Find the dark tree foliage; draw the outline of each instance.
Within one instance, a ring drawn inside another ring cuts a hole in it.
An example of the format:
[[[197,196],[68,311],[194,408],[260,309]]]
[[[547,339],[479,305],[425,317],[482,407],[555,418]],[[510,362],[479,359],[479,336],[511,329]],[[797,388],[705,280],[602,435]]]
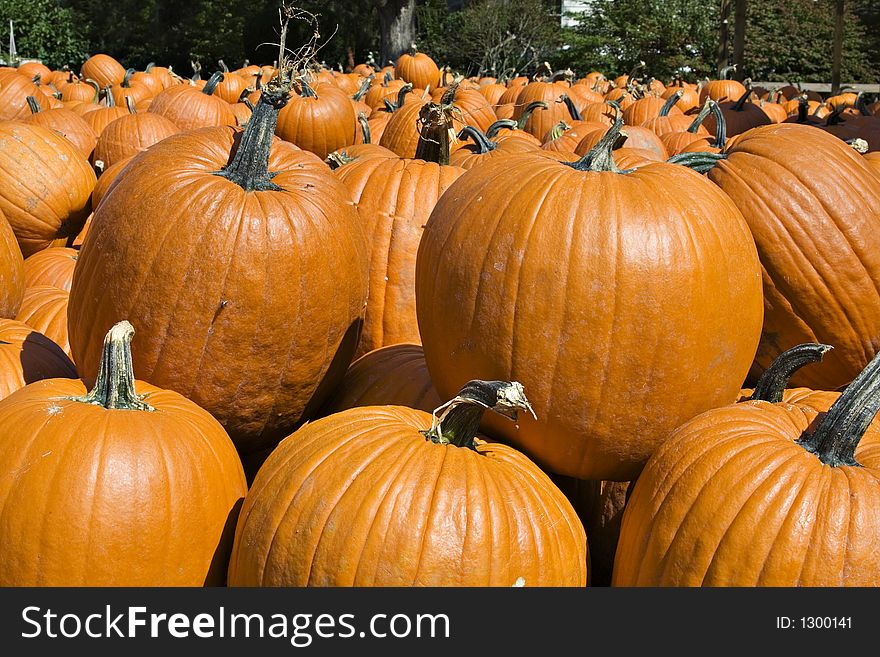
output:
[[[39,59],[51,67],[59,68],[65,64],[82,61],[89,47],[87,38],[78,27],[75,12],[60,5],[57,0],[0,0],[0,52],[4,61],[8,59],[9,29],[9,20],[13,21],[17,50],[20,56]]]

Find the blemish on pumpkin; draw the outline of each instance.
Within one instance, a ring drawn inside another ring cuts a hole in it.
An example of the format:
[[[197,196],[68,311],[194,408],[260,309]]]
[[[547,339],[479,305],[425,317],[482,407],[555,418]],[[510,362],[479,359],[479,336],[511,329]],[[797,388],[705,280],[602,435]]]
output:
[[[525,578],[521,576],[517,578],[512,587],[525,587]]]
[[[50,404],[46,409],[49,416],[53,416],[58,414],[62,411],[62,407],[58,405],[54,404]]]

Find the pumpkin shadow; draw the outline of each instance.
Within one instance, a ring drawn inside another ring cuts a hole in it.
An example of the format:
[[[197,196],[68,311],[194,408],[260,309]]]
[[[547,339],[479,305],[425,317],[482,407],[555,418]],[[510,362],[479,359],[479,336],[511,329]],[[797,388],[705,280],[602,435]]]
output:
[[[226,586],[228,568],[238,517],[245,498],[241,497],[236,501],[229,513],[203,585],[207,587],[221,587]]]
[[[79,378],[75,366],[59,345],[41,333],[33,331],[23,341],[20,355],[23,377],[26,384],[50,378]]]

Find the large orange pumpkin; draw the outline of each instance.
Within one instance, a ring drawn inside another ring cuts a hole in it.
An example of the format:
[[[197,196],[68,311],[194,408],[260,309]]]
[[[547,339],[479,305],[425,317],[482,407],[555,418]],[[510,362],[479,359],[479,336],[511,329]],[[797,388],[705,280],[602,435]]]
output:
[[[432,58],[425,53],[419,52],[413,47],[411,51],[400,55],[395,64],[395,74],[401,79],[417,88],[423,89],[430,88],[436,88],[440,83],[440,70]]]
[[[53,247],[39,252],[27,258],[24,263],[24,275],[26,288],[41,285],[48,285],[69,291],[79,253],[76,249],[64,247]]]
[[[295,93],[279,113],[276,131],[279,137],[317,155],[322,159],[338,149],[355,143],[355,134],[358,127],[354,108],[348,96],[334,85],[322,84],[313,89],[304,81],[300,81],[299,93]]]
[[[612,584],[623,586],[880,586],[880,423],[872,421],[880,405],[880,357],[876,357],[831,406],[819,409],[814,401],[748,401],[708,411],[681,426],[652,457],[636,484],[624,513]]]
[[[19,309],[25,289],[23,260],[20,248],[11,227],[2,212],[0,210],[0,318],[11,318],[15,316]]]
[[[168,138],[134,157],[95,211],[74,276],[69,309],[71,346],[82,375],[93,378],[101,355],[100,335],[114,323],[129,316],[138,331],[135,365],[154,384],[180,392],[218,418],[242,450],[259,449],[277,442],[316,409],[344,374],[355,350],[366,299],[368,259],[363,232],[347,191],[320,159],[272,137],[278,110],[286,101],[287,89],[266,87],[245,130],[223,127],[186,132]]]
[[[369,295],[357,354],[361,355],[382,346],[403,342],[420,342],[416,313],[415,278],[416,257],[424,226],[439,197],[465,170],[449,164],[449,131],[452,125],[452,108],[448,105],[422,105],[421,136],[415,158],[359,158],[335,171],[350,192],[351,200],[363,225],[370,253],[370,274]]]
[[[155,96],[147,111],[160,115],[174,123],[181,130],[193,130],[205,127],[224,126],[235,126],[238,122],[228,102],[212,95],[217,84],[223,79],[223,74],[217,71],[205,84],[201,89],[194,85],[182,84],[170,87]]]
[[[223,584],[233,524],[246,487],[242,466],[224,429],[205,411],[178,394],[134,379],[130,355],[131,326],[124,321],[108,333],[99,377],[90,393],[80,380],[54,379],[35,383],[0,402],[0,471],[17,474],[0,479],[0,508],[4,508],[4,521],[0,527],[0,586],[194,586]]]
[[[765,305],[764,328],[755,362],[758,375],[782,351],[797,344],[819,341],[835,346],[823,363],[794,373],[793,384],[831,391],[850,382],[877,352],[880,322],[880,184],[862,157],[841,140],[813,127],[785,123],[756,128],[740,136],[707,175],[739,206],[751,229],[761,258]]]
[[[543,472],[522,454],[502,444],[484,442],[475,438],[481,415],[489,407],[512,418],[529,407],[520,387],[508,382],[473,382],[449,403],[437,419],[425,412],[397,406],[374,406],[351,409],[310,423],[282,442],[261,467],[246,498],[239,518],[229,571],[229,586],[511,586],[523,579],[526,586],[584,586],[587,582],[587,545],[582,526],[568,501]]]
[[[22,322],[10,319],[0,319],[0,399],[3,399],[28,384],[47,378],[77,378],[77,372],[72,362],[65,354],[61,347],[45,336]]]
[[[70,142],[48,128],[11,121],[0,122],[0,209],[10,223],[25,257],[52,245],[62,246],[79,232],[90,210],[90,196],[96,181],[95,173],[86,160]]]
[[[157,113],[151,112],[135,113],[130,107],[130,113],[114,120],[103,129],[99,137],[95,148],[94,159],[103,162],[106,169],[117,162],[135,154],[172,135],[176,134],[181,131],[174,122]]]
[[[46,127],[58,133],[74,145],[84,158],[88,159],[91,155],[97,142],[97,136],[89,124],[80,116],[71,110],[63,107],[58,107],[53,109],[43,110],[34,97],[28,96],[27,103],[32,113],[22,119],[23,122]]]
[[[513,443],[551,472],[587,479],[633,480],[651,453],[681,422],[707,409],[734,401],[753,358],[760,332],[762,312],[759,261],[748,227],[733,202],[699,175],[681,166],[659,163],[622,173],[613,164],[611,150],[622,124],[620,117],[598,146],[578,162],[567,164],[532,154],[515,155],[468,171],[441,197],[426,226],[418,256],[416,282],[419,328],[431,377],[441,396],[449,397],[469,378],[522,380],[532,392],[538,419],[524,418],[516,428],[493,423],[486,431]]]
[[[84,79],[90,79],[94,80],[102,87],[121,83],[125,77],[126,73],[126,69],[116,60],[111,56],[104,54],[96,54],[87,59],[83,64],[81,68],[80,77]]]

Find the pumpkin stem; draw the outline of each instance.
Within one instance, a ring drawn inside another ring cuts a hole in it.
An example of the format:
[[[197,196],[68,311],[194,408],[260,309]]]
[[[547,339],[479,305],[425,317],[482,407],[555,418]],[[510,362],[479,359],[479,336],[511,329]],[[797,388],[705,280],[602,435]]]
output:
[[[436,409],[433,413],[431,428],[420,432],[428,439],[437,444],[450,444],[459,447],[474,449],[474,440],[483,415],[487,408],[516,422],[519,411],[529,412],[535,418],[535,413],[526,397],[522,386],[519,382],[470,380],[460,391],[456,397]]]
[[[744,111],[744,106],[749,98],[753,91],[749,85],[746,90],[741,96],[734,104],[731,109],[738,112]]]
[[[218,62],[221,68],[222,72],[227,73],[229,73],[229,69],[228,67],[222,59],[219,59]]]
[[[216,88],[224,79],[224,75],[222,71],[217,71],[210,77],[205,86],[202,90],[203,93],[209,96],[213,94]]]
[[[371,131],[367,117],[364,112],[359,112],[357,116],[357,120],[361,128],[363,136],[363,144],[371,144]]]
[[[533,101],[525,106],[521,115],[517,122],[517,129],[522,130],[533,112],[537,109],[547,109],[547,104],[543,101]]]
[[[720,105],[713,101],[710,111],[716,121],[715,138],[715,147],[723,150],[725,148],[727,136],[726,129],[726,119]]]
[[[615,109],[615,121],[598,143],[578,161],[566,164],[579,171],[584,171],[625,173],[615,165],[612,153],[614,146],[620,137],[623,120],[618,104],[613,101],[605,101]]]
[[[712,105],[716,102],[708,98],[705,103],[686,131],[692,134],[696,134],[699,128],[712,109]]]
[[[514,130],[518,129],[518,122],[511,119],[499,119],[492,123],[486,131],[485,134],[490,139],[496,136],[501,129],[505,129]]]
[[[105,98],[107,107],[115,107],[116,105],[115,99],[112,93],[112,87],[108,85],[104,90]]]
[[[666,101],[662,107],[659,112],[659,116],[663,117],[668,115],[671,110],[681,98],[684,92],[684,89],[679,89],[670,96]]]
[[[337,151],[329,154],[325,161],[327,163],[331,170],[335,170],[356,160],[356,158],[349,155],[343,151]]]
[[[125,102],[128,110],[130,114],[136,114],[136,108],[133,100],[131,96],[125,96]]]
[[[84,83],[94,87],[94,94],[92,99],[92,103],[96,105],[99,101],[101,89],[99,83],[92,79],[85,79]]]
[[[475,126],[466,126],[458,133],[458,139],[462,140],[471,138],[476,146],[476,154],[484,154],[496,149],[498,145],[489,140],[487,136]]]
[[[572,100],[567,94],[563,94],[556,102],[563,102],[566,106],[571,116],[574,121],[579,121],[583,120],[581,115],[579,111]]]
[[[809,106],[808,98],[806,94],[804,94],[798,97],[798,106],[797,123],[801,124],[807,122]]]
[[[33,96],[27,96],[26,101],[30,111],[32,114],[36,114],[41,111],[41,107]]]
[[[862,437],[880,409],[880,355],[874,357],[860,374],[850,384],[828,411],[813,433],[802,437],[798,442],[807,450],[817,455],[824,464],[834,467],[843,465],[858,466],[854,454]]]
[[[112,327],[105,337],[102,355],[94,388],[87,395],[73,398],[74,401],[97,405],[106,409],[151,411],[156,410],[144,401],[143,397],[136,394],[130,344],[134,335],[134,327],[127,321],[123,320]]]
[[[363,80],[359,89],[351,98],[356,101],[360,101],[371,87],[372,81],[376,75],[371,75]]]
[[[778,356],[763,373],[759,379],[749,400],[761,400],[773,403],[778,403],[782,401],[784,391],[787,386],[792,375],[801,368],[808,364],[822,361],[826,352],[832,349],[831,345],[816,343],[804,343],[789,349]]]
[[[130,79],[132,75],[136,72],[134,68],[130,68],[126,70],[126,71],[122,82],[120,86],[124,88],[130,88]]]
[[[558,139],[565,134],[565,132],[572,128],[565,121],[561,121],[552,127],[549,133],[549,141],[554,141]]]
[[[445,101],[454,96],[454,88],[458,85],[454,84],[444,93],[440,103],[428,103],[422,106],[419,115],[420,135],[416,151],[415,158],[444,165],[449,165],[450,143],[455,137],[452,114],[455,106]]]
[[[731,79],[731,73],[735,71],[737,66],[736,63],[732,65],[728,66],[722,68],[719,73],[719,79],[723,80],[727,80]]]
[[[718,162],[727,158],[726,153],[696,152],[690,153],[683,153],[670,157],[666,162],[672,164],[678,164],[689,168],[700,173],[704,174],[711,170]]]
[[[263,91],[243,132],[236,152],[232,161],[223,169],[215,174],[236,183],[246,191],[280,191],[280,187],[272,182],[273,175],[269,171],[268,163],[279,111],[285,106],[288,100],[287,88],[283,86],[277,88],[267,86]]]

